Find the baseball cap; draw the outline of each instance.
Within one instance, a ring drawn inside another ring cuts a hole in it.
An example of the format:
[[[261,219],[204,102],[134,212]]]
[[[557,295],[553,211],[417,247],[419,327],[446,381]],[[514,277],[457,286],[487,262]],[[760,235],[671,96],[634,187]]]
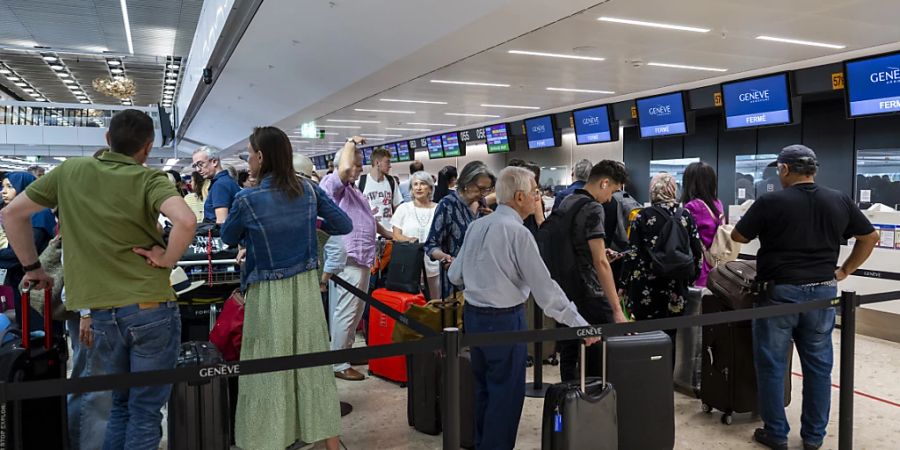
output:
[[[299,154],[294,154],[293,159],[293,165],[295,172],[306,177],[310,177],[314,170],[314,166],[311,159],[305,155]]]
[[[792,165],[801,164],[818,165],[815,152],[811,149],[803,145],[797,144],[783,148],[778,156],[777,163]]]

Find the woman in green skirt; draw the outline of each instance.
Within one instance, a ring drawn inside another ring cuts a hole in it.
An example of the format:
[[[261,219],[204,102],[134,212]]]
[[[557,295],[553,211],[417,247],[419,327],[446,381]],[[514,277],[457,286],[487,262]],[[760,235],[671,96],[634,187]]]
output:
[[[317,216],[322,218],[321,229],[332,235],[342,235],[351,232],[352,224],[347,215],[332,202],[318,186],[297,177],[292,166],[292,149],[287,134],[275,127],[255,128],[249,139],[249,166],[251,175],[260,180],[258,187],[243,190],[237,194],[221,231],[222,240],[229,245],[243,244],[247,251],[241,274],[241,287],[246,299],[241,360],[245,360],[328,351],[330,347],[326,320],[321,303],[317,273]],[[304,369],[240,377],[235,429],[237,445],[246,450],[283,450],[299,441],[310,443],[323,441],[329,450],[338,450],[341,426],[339,403],[334,375],[329,365]]]

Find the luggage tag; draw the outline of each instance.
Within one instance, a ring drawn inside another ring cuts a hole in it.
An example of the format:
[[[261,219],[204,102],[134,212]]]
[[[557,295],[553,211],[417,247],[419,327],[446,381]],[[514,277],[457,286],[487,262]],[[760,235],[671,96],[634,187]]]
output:
[[[0,284],[5,284],[6,282],[7,269],[0,269]]]
[[[555,432],[561,432],[563,427],[563,422],[561,414],[560,414],[558,406],[557,406],[554,411],[554,415],[553,419],[554,423],[553,430]]]

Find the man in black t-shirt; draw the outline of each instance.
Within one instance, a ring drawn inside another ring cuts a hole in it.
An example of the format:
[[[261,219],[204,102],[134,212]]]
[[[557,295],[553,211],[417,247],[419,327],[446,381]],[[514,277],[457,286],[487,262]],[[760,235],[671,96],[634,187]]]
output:
[[[768,300],[774,304],[794,303],[833,298],[837,297],[837,283],[855,271],[870,255],[879,238],[878,233],[847,194],[815,184],[814,178],[818,167],[815,152],[802,145],[793,145],[783,149],[777,159],[778,174],[784,190],[763,195],[756,200],[732,232],[733,239],[744,244],[759,236],[760,241],[757,263],[758,279],[769,283]],[[760,413],[765,425],[754,433],[754,440],[773,449],[787,449],[788,424],[783,405],[784,378],[792,339],[800,356],[804,377],[801,435],[805,449],[819,449],[824,439],[830,411],[831,373],[833,362],[833,346],[831,336],[835,319],[834,307],[805,313],[755,320],[753,324],[753,340]],[[836,271],[841,242],[851,237],[856,237],[856,244],[846,261]]]
[[[627,321],[622,311],[614,280],[613,272],[607,257],[604,204],[612,200],[612,194],[623,186],[627,179],[627,173],[623,164],[615,161],[605,160],[593,166],[587,181],[583,188],[578,188],[570,195],[564,198],[555,213],[564,215],[585,197],[589,199],[580,209],[573,218],[572,241],[576,264],[584,284],[583,289],[585,295],[581,298],[572,298],[582,316],[593,325],[612,322],[619,323]],[[558,346],[560,354],[560,371],[562,380],[575,380],[577,376],[578,341],[559,341]]]

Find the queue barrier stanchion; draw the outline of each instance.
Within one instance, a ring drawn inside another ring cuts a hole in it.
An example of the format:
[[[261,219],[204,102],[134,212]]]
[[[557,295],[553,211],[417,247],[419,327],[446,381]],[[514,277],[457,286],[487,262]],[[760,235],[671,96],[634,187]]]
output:
[[[544,398],[547,390],[548,386],[543,383],[542,371],[543,361],[543,341],[537,341],[534,343],[533,368],[533,382],[526,383],[525,396],[533,398]],[[533,328],[536,330],[543,330],[543,313],[535,300],[533,311]]]
[[[855,291],[842,291],[841,296],[840,369],[839,410],[839,450],[851,450],[853,446],[854,398],[855,341],[856,325],[856,310],[859,298]]]
[[[460,436],[460,363],[459,359],[460,341],[459,328],[444,328],[443,335],[443,349],[445,354],[443,378],[444,382],[442,400],[442,426],[443,450],[457,450],[461,447]]]

